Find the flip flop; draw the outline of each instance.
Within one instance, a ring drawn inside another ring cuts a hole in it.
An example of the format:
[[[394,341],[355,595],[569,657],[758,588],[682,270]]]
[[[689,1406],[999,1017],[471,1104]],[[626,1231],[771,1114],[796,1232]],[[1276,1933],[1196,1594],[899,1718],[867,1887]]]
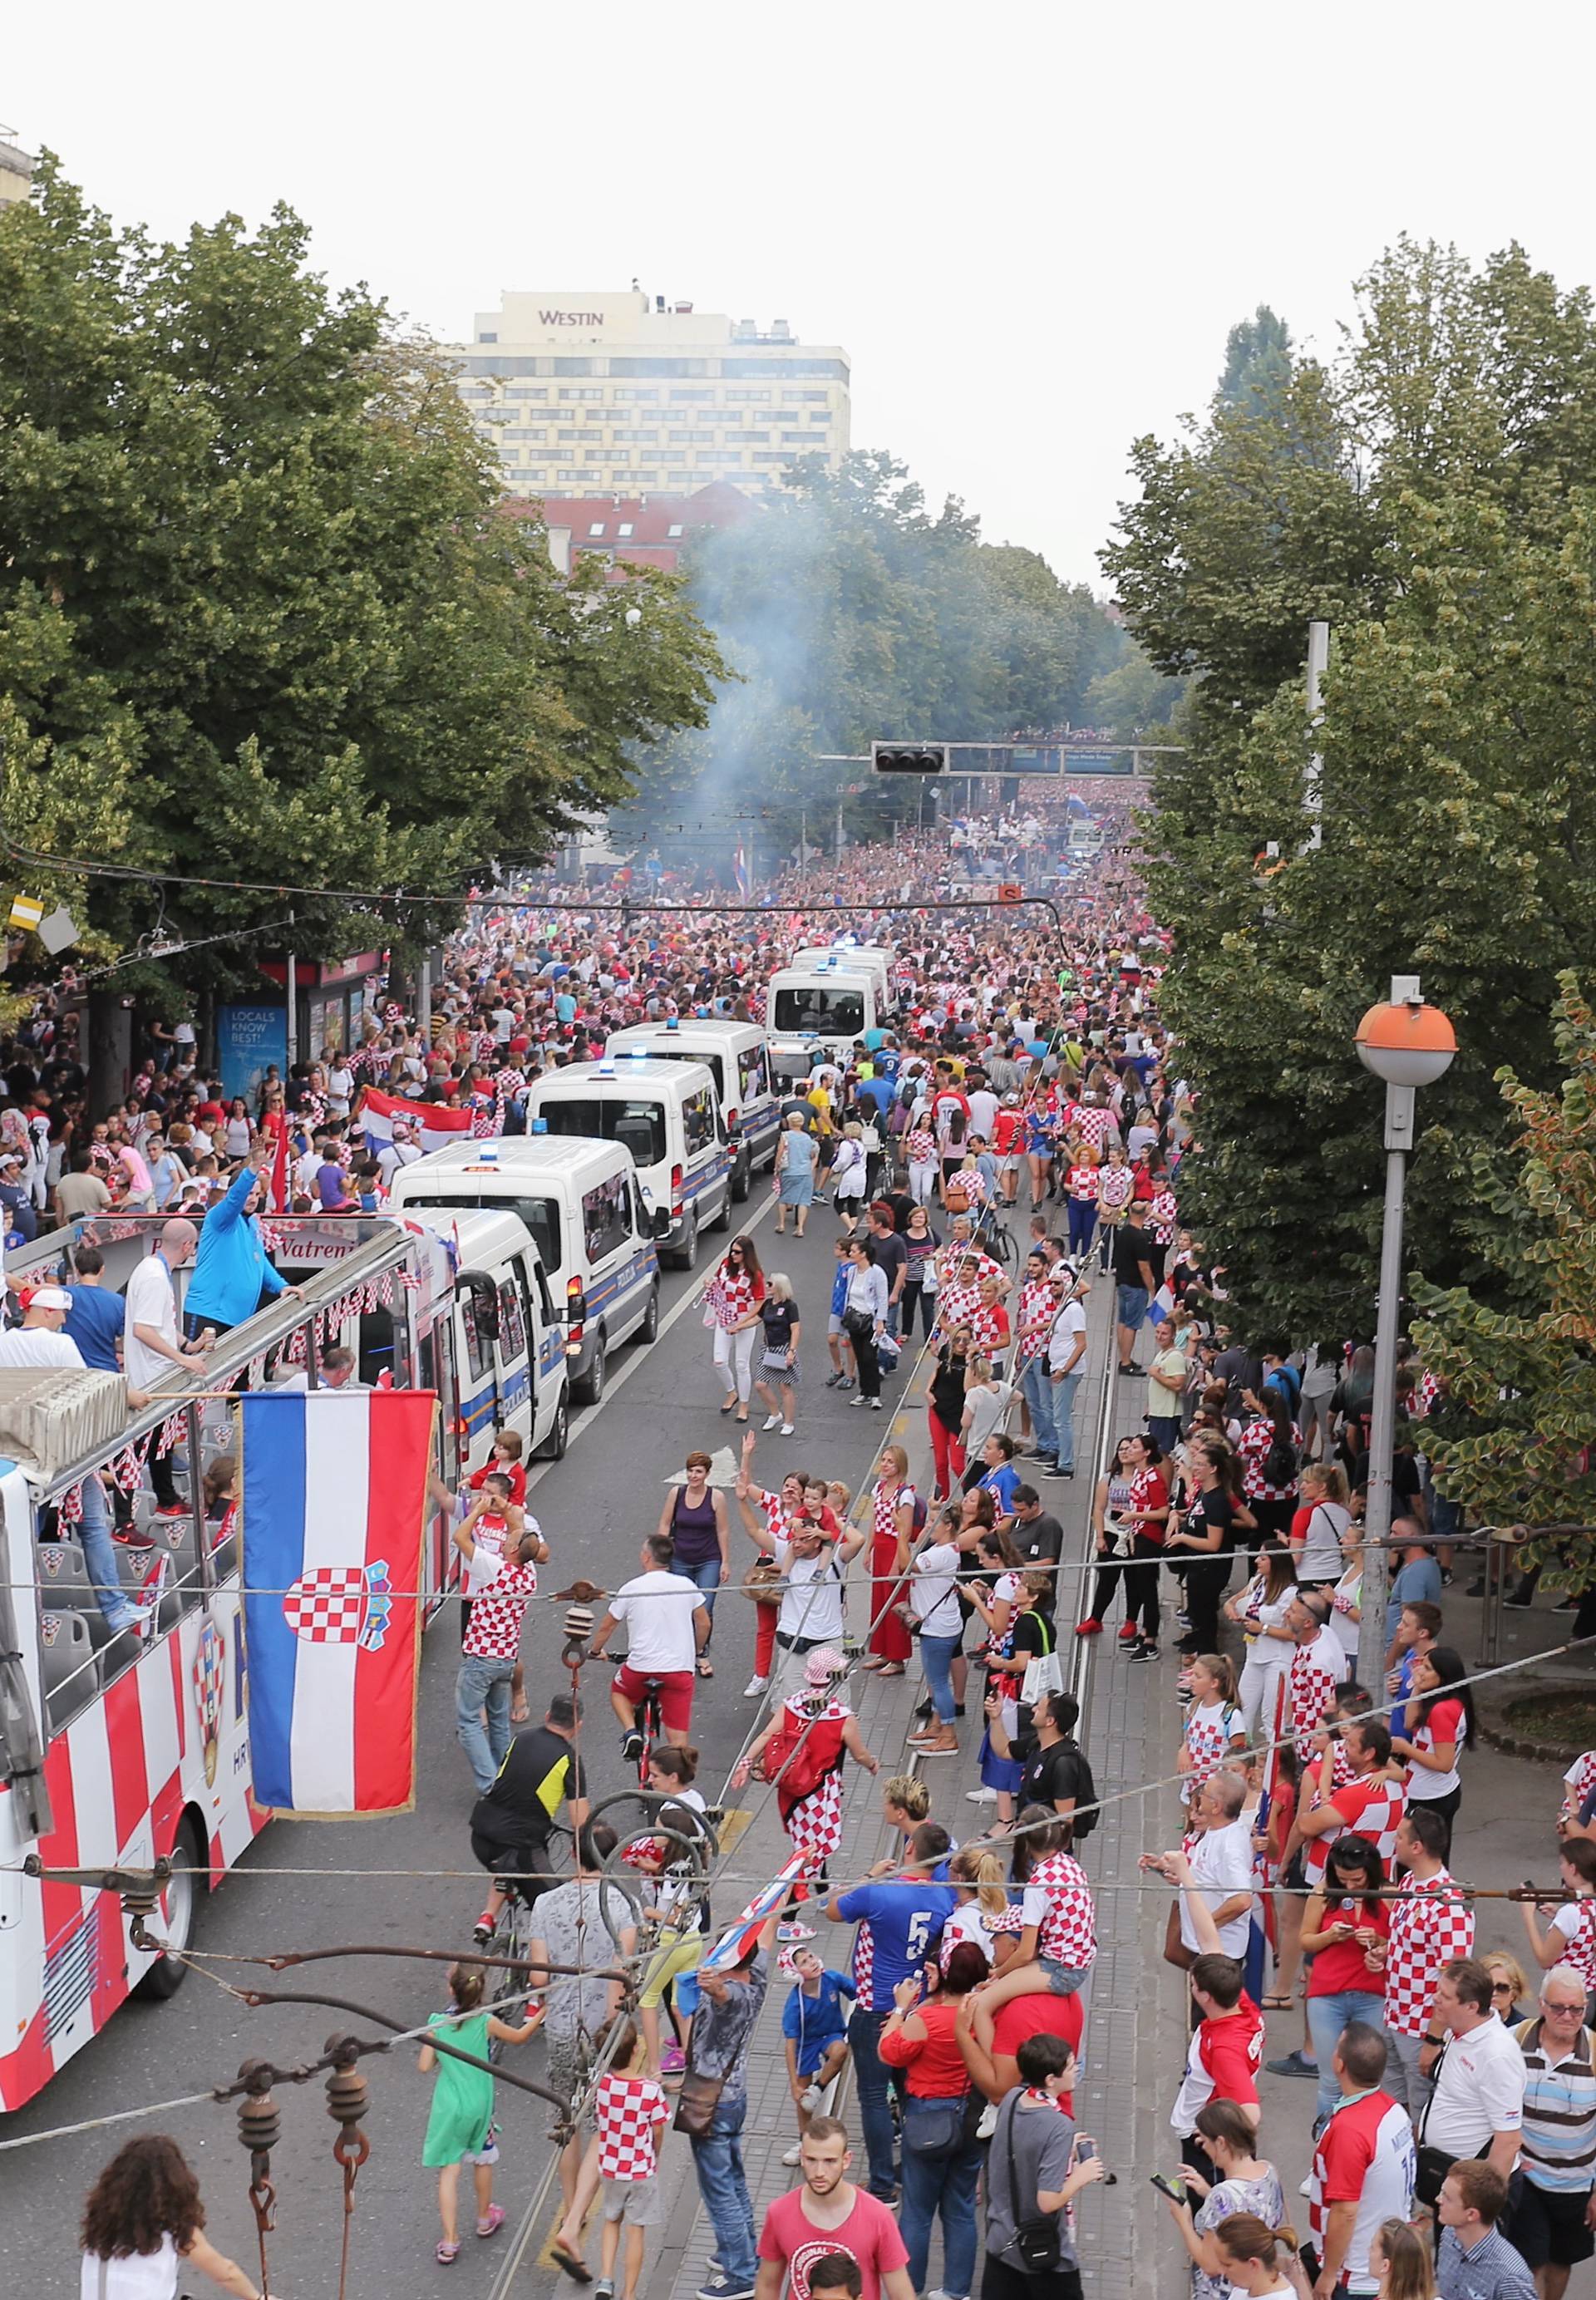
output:
[[[592,2272],[585,2263],[556,2241],[551,2241],[550,2253],[556,2265],[577,2283],[585,2286],[592,2281]]]
[[[1260,1998],[1260,2009],[1268,2010],[1283,2010],[1291,2009],[1295,2000],[1288,1996],[1278,1994],[1266,1994]]]
[[[714,1673],[713,1664],[701,1657],[697,1661],[697,1675],[702,1679],[713,1678]]]

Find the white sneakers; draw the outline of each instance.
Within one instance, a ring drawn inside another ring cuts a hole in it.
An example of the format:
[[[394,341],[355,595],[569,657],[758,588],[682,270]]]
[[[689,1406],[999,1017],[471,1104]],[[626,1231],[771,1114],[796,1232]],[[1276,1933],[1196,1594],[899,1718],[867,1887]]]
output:
[[[781,1416],[778,1411],[768,1415],[762,1425],[764,1431],[768,1432],[781,1425]]]
[[[763,1695],[768,1690],[770,1680],[768,1677],[755,1674],[744,1689],[743,1698],[754,1698]]]

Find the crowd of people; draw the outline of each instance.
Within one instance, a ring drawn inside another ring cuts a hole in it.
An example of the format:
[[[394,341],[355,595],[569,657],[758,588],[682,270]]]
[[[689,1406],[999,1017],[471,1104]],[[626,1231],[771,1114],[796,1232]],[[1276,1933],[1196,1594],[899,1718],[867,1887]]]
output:
[[[1410,1351],[1400,1371],[1391,1588],[1372,1675],[1361,1604],[1373,1362],[1233,1325],[1224,1278],[1180,1218],[1180,1171],[1200,1121],[1158,1010],[1157,928],[1116,862],[1071,887],[1065,933],[923,910],[948,846],[929,836],[779,888],[781,912],[649,926],[523,900],[480,910],[438,983],[429,1029],[397,1005],[234,1113],[180,1040],[157,1048],[117,1114],[89,1125],[71,1043],[15,1049],[0,1124],[23,1215],[220,1207],[285,1129],[291,1203],[379,1205],[394,1167],[418,1153],[401,1123],[380,1158],[361,1146],[362,1086],[469,1111],[482,1133],[514,1132],[528,1082],[629,1022],[706,1012],[759,1021],[764,980],[831,899],[876,907],[850,929],[895,949],[898,1012],[846,1062],[822,1058],[788,1098],[777,1175],[778,1234],[829,1212],[837,1231],[830,1299],[810,1304],[739,1234],[703,1280],[706,1371],[740,1446],[731,1483],[696,1448],[591,1635],[594,1659],[627,1648],[606,1689],[623,1752],[663,1802],[650,1834],[625,1845],[590,1816],[579,1704],[561,1694],[534,1724],[518,1663],[546,1550],[514,1446],[503,1447],[456,1531],[468,1602],[456,1712],[473,1784],[472,1846],[494,1879],[478,1935],[497,1935],[513,1872],[547,1982],[525,2018],[485,2013],[484,1967],[455,1969],[439,2042],[543,2037],[550,2084],[591,2108],[562,2155],[556,2263],[589,2283],[588,2207],[599,2200],[597,2300],[645,2290],[667,2131],[684,2136],[716,2248],[700,2300],[908,2300],[925,2290],[938,2232],[945,2300],[1071,2300],[1082,2290],[1075,2201],[1107,2168],[1074,2107],[1099,1931],[1089,1858],[1098,1797],[1059,1646],[1099,1637],[1167,1699],[1181,1841],[1145,1863],[1171,1905],[1164,1954],[1190,1994],[1191,2047],[1171,2086],[1169,2158],[1157,2168],[1198,2299],[1310,2300],[1559,2300],[1596,2223],[1596,1754],[1570,1773],[1560,1851],[1567,1902],[1524,1922],[1538,1988],[1475,1955],[1474,1909],[1448,1866],[1476,1733],[1449,1594],[1467,1554],[1458,1513],[1429,1479],[1423,1438],[1446,1392]],[[781,1904],[718,1958],[691,1713],[731,1588],[753,1597],[749,1739],[730,1786],[769,1788],[794,1855]],[[816,1382],[878,1411],[913,1362],[915,1330],[927,1347],[927,1479],[889,1442],[860,1496],[815,1467],[804,1414]],[[424,2161],[439,2174],[440,2265],[459,2256],[458,2168],[471,2167],[480,2238],[495,2231],[493,2086],[429,2046],[437,2087]],[[1088,1499],[1095,1569],[1079,1588],[1052,1501],[1075,1479],[1090,1295],[1107,1290],[1120,1439]],[[778,1981],[797,2185],[756,2215],[742,2162],[749,2054]],[[1302,2084],[1313,2154],[1305,2211],[1266,2152],[1258,2086],[1270,2015],[1287,2031],[1269,2070]],[[862,1672],[902,1677],[917,1647],[926,1686],[904,1770],[869,1743],[849,1696]],[[844,1824],[849,1766],[874,1774],[895,1852],[864,1877]],[[869,1625],[852,1637],[842,1594],[856,1558]],[[856,2146],[831,2098],[846,2071],[856,2103]],[[646,1922],[606,1874],[619,1859],[639,1884]],[[562,1812],[575,1832],[572,1871],[550,1852]],[[208,2267],[188,2206],[176,2251]],[[638,1720],[648,1695],[661,1719],[650,1748]]]

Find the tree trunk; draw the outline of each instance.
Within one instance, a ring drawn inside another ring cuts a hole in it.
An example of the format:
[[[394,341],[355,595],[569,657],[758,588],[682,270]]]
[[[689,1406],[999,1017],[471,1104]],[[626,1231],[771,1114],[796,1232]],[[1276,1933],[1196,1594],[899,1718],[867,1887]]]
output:
[[[118,992],[109,989],[95,989],[89,993],[87,1064],[88,1074],[89,1114],[92,1120],[104,1117],[125,1097],[132,1075],[132,1013]]]

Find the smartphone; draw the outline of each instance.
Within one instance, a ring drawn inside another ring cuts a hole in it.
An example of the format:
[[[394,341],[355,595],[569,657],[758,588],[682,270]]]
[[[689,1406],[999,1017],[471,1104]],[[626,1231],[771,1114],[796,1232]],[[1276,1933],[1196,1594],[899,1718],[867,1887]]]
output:
[[[1159,2173],[1149,2176],[1150,2184],[1163,2195],[1178,2204],[1185,2204],[1188,2200],[1188,2194],[1184,2183],[1179,2179],[1170,2178]]]
[[[1077,2134],[1075,2146],[1077,2158],[1082,2162],[1096,2158],[1099,2153],[1095,2139],[1082,2134]]]

